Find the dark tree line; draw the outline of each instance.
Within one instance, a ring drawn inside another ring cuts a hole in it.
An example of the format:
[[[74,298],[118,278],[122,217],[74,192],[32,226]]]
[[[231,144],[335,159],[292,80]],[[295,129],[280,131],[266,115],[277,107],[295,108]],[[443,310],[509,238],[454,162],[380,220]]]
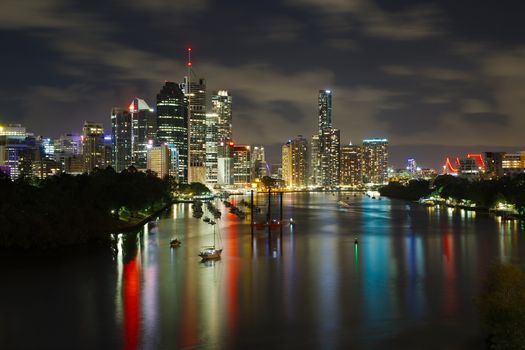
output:
[[[414,200],[429,196],[431,194],[446,199],[452,199],[457,201],[466,200],[476,204],[476,206],[484,208],[490,208],[494,206],[499,202],[506,202],[514,205],[520,215],[525,215],[525,174],[520,174],[512,177],[507,176],[496,179],[488,180],[469,180],[464,178],[447,175],[437,176],[432,183],[425,180],[412,180],[406,186],[399,183],[392,183],[380,189],[381,194],[387,196],[405,199]]]
[[[149,211],[171,201],[171,185],[168,179],[160,179],[150,172],[124,171],[117,174],[111,167],[103,170],[96,170],[90,174],[74,176],[67,174],[60,174],[35,183],[24,181],[12,181],[0,172],[0,248],[39,248],[44,249],[59,246],[83,243],[92,240],[105,238],[109,232],[119,228],[119,213],[126,211],[132,217],[140,211]]]
[[[430,182],[426,180],[410,180],[408,184],[404,185],[398,182],[391,182],[386,186],[379,189],[380,194],[384,196],[403,199],[408,200],[417,200],[424,197],[429,196],[431,192],[430,186]]]

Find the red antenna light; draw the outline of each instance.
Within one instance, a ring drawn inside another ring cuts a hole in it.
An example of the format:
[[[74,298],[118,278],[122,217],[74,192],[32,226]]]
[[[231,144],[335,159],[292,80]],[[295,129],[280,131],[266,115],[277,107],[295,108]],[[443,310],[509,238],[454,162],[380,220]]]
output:
[[[191,58],[191,54],[192,48],[190,47],[187,48],[188,56],[187,66],[190,67],[192,66]]]

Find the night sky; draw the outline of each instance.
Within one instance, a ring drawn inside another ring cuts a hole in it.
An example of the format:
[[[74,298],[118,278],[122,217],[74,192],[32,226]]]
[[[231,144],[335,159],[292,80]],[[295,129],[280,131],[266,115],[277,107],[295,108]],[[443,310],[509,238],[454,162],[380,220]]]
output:
[[[54,137],[65,132],[80,132],[84,120],[100,121],[109,131],[111,107],[126,106],[137,95],[154,107],[155,97],[165,80],[181,81],[185,73],[186,47],[193,46],[194,72],[207,80],[208,90],[229,89],[234,99],[234,138],[241,143],[264,144],[271,152],[270,161],[276,162],[280,156],[277,145],[298,134],[309,137],[317,128],[317,95],[319,89],[332,89],[334,96],[333,126],[341,129],[342,145],[369,137],[387,137],[391,140],[393,165],[402,166],[407,157],[415,156],[420,165],[437,167],[444,156],[455,152],[493,150],[523,150],[525,123],[525,1],[437,1],[293,0],[271,1],[155,0],[0,0],[0,123],[22,123],[33,133]]]

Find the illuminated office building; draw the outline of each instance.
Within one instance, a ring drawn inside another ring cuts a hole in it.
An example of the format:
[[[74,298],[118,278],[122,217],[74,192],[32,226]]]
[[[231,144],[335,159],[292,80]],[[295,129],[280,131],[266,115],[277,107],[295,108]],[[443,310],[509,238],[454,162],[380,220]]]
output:
[[[233,154],[234,180],[234,185],[240,187],[247,187],[251,185],[251,145],[234,145]]]
[[[206,87],[205,80],[201,78],[195,81],[191,80],[187,75],[181,85],[187,98],[189,109],[189,166],[190,164],[189,174],[190,182],[200,182],[204,183],[206,180],[206,170],[205,166],[206,158]]]
[[[212,112],[218,114],[218,120],[217,129],[219,142],[224,142],[233,138],[232,133],[232,96],[225,90],[220,90],[213,93],[211,100],[212,108]]]
[[[263,146],[254,146],[252,149],[252,174],[254,179],[260,179],[265,176],[269,176],[268,166],[265,159],[265,150]]]
[[[217,113],[207,113],[206,116],[206,183],[211,184],[217,184],[218,160],[218,149],[219,145],[218,130],[218,122],[219,118]]]
[[[120,172],[123,170],[128,168],[132,163],[132,125],[131,114],[127,109],[114,107],[111,112],[112,143],[112,164],[116,172]]]
[[[349,144],[351,145],[341,146],[340,167],[340,174],[341,178],[340,183],[343,186],[357,186],[362,184],[362,150],[361,146],[355,145]]]
[[[313,148],[312,158],[318,163],[319,174],[316,184],[320,185],[326,188],[333,188],[339,185],[340,175],[340,169],[339,164],[340,158],[340,134],[339,130],[332,127],[332,92],[329,90],[320,90],[318,97],[318,111],[319,141],[319,146],[317,150]]]
[[[383,138],[364,139],[362,148],[363,154],[363,179],[365,183],[374,184],[382,184],[387,181],[388,171],[388,159],[389,155],[388,146],[388,140]]]
[[[82,154],[82,139],[81,135],[69,133],[61,135],[58,139],[54,140],[55,155],[54,157],[56,162],[60,163],[62,172],[77,174],[83,173],[84,169],[84,162]]]
[[[147,151],[148,147],[155,143],[157,131],[157,117],[154,111],[143,99],[135,98],[129,106],[129,111],[131,115],[131,120],[132,124],[131,135],[132,163],[138,169],[146,169],[147,165]]]
[[[172,160],[171,151],[167,144],[160,144],[162,145],[148,147],[147,152],[147,169],[152,171],[156,173],[158,177],[163,178],[169,175],[172,168],[171,161]]]
[[[223,186],[230,186],[234,185],[234,155],[235,147],[234,142],[230,140],[220,142],[218,147],[217,164],[217,184]]]
[[[171,151],[172,160],[171,164],[172,168],[170,174],[174,176],[178,182],[184,183],[188,183],[188,109],[187,98],[177,83],[167,81],[157,96],[157,137],[159,142],[163,143],[167,143]]]
[[[503,154],[502,165],[503,175],[511,175],[523,173],[525,172],[525,150],[520,152],[510,153]]]
[[[6,125],[0,125],[0,163],[1,171],[5,173],[14,180],[18,178],[20,173],[19,170],[19,160],[21,152],[27,148],[25,140],[28,135],[25,128],[18,124],[10,124]]]
[[[332,188],[339,186],[340,174],[340,133],[339,129],[327,128],[322,131],[319,138],[320,144],[321,183],[323,187]]]
[[[319,134],[321,134],[324,129],[332,128],[332,92],[329,90],[319,90],[318,103],[318,116]]]
[[[308,174],[308,158],[307,156],[308,142],[301,134],[298,137],[288,141],[287,143],[282,146],[282,179],[285,183],[286,187],[295,189],[306,187]]]
[[[103,126],[99,123],[86,121],[84,124],[82,138],[82,151],[84,163],[84,170],[89,173],[96,168],[105,168],[111,164],[111,146],[108,145],[108,141],[110,141],[111,137],[105,139]]]
[[[309,185],[316,187],[321,186],[322,182],[321,181],[321,174],[320,153],[319,134],[313,134],[310,144],[310,155],[309,178]]]

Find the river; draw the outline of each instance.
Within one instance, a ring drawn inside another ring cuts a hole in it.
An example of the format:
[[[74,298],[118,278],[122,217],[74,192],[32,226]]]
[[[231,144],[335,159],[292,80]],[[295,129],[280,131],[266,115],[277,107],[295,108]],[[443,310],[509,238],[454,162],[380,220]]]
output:
[[[490,263],[501,261],[525,265],[524,223],[502,222],[493,217],[457,209],[429,207],[398,200],[375,199],[353,194],[295,193],[284,195],[284,219],[294,218],[295,227],[284,226],[282,231],[256,231],[252,241],[248,219],[241,221],[217,201],[223,215],[217,226],[224,248],[222,260],[203,264],[197,254],[200,247],[212,243],[212,226],[192,217],[190,204],[176,204],[154,224],[148,224],[137,234],[115,234],[113,247],[17,255],[4,253],[0,258],[0,348],[7,349],[369,349],[477,349],[483,345],[475,301]],[[183,241],[181,248],[170,249],[169,241],[175,235]],[[349,200],[350,208],[339,208],[338,199]],[[261,195],[255,197],[258,205],[264,207],[265,197]],[[277,196],[272,211],[278,215]]]

